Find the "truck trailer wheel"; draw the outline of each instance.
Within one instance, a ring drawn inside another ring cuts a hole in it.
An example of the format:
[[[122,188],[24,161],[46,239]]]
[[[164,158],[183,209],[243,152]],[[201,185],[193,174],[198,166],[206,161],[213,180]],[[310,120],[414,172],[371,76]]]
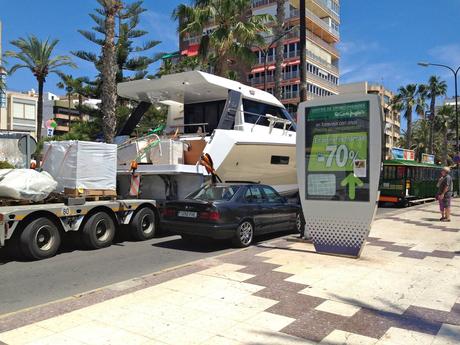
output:
[[[97,212],[91,216],[86,222],[83,227],[82,232],[82,240],[85,246],[90,249],[97,249],[107,247],[111,245],[116,232],[115,224],[112,218],[105,212]]]
[[[156,221],[155,212],[151,209],[147,207],[144,207],[137,212],[131,221],[129,229],[131,234],[134,239],[138,241],[142,241],[150,239],[154,237],[156,232]]]
[[[19,239],[21,252],[29,259],[45,259],[54,256],[59,248],[61,241],[60,233],[56,225],[50,220],[46,218],[38,218],[29,223],[22,232]]]

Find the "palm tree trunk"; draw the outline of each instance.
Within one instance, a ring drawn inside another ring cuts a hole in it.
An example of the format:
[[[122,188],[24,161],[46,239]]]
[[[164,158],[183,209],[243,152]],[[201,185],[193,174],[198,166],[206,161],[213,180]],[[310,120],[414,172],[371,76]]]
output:
[[[406,134],[407,138],[406,143],[406,149],[410,149],[412,145],[412,108],[408,108],[406,116],[407,120],[407,127]]]
[[[106,33],[104,45],[102,51],[103,64],[102,65],[102,106],[103,120],[104,124],[103,129],[105,141],[109,143],[113,142],[115,134],[117,122],[116,117],[116,104],[117,100],[116,79],[118,68],[116,59],[115,38],[115,16],[119,8],[117,1],[110,0],[105,2],[106,17],[105,20],[105,33]]]
[[[71,116],[70,112],[71,106],[71,93],[69,93],[68,96],[68,107],[69,111],[68,120],[68,131],[70,134],[71,126]]]
[[[429,142],[429,146],[430,154],[434,154],[434,130],[435,112],[435,108],[436,96],[434,95],[433,94],[431,98],[430,109],[430,120],[429,118],[430,124]]]
[[[41,131],[42,129],[43,115],[43,100],[44,80],[40,78],[39,80],[38,78],[38,98],[37,119],[37,142],[41,140],[42,135]]]
[[[282,64],[284,56],[284,46],[283,39],[279,39],[276,46],[275,59],[276,62],[275,67],[275,75],[274,79],[275,83],[274,90],[274,96],[279,99],[281,99],[281,93],[282,71]],[[277,17],[275,31],[276,38],[280,38],[283,33],[284,24],[285,18],[285,6],[286,0],[277,0]]]
[[[443,165],[446,166],[448,162],[447,163],[448,151],[448,123],[446,123],[443,130],[443,147],[442,151],[443,153],[442,155]]]

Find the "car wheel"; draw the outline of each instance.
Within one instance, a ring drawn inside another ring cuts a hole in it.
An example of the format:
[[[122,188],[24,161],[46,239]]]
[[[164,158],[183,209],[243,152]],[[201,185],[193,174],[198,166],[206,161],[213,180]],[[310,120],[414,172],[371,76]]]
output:
[[[154,237],[156,232],[156,222],[155,215],[154,211],[149,208],[145,207],[139,210],[130,223],[130,232],[133,238],[138,241],[142,241],[150,239]]]
[[[301,213],[299,211],[296,215],[295,224],[295,229],[296,233],[301,234],[303,234],[304,226],[303,218]]]
[[[232,241],[235,246],[242,248],[247,247],[252,243],[254,234],[254,229],[253,224],[249,221],[243,221],[238,227],[235,236]]]
[[[61,241],[60,233],[56,225],[51,220],[44,218],[38,218],[27,225],[22,232],[19,239],[20,247],[23,254],[29,259],[42,259],[54,256],[59,248]]]
[[[112,243],[116,231],[115,224],[112,218],[105,212],[97,212],[89,218],[83,228],[82,233],[82,239],[85,246],[90,249],[98,249],[110,246]]]

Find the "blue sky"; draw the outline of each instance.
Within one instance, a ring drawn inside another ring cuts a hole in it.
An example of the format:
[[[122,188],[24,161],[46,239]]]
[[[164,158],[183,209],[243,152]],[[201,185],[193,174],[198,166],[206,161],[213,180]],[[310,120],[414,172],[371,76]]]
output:
[[[423,82],[432,74],[440,75],[448,81],[450,88],[449,93],[453,95],[453,78],[446,70],[431,68],[421,68],[416,65],[417,61],[423,60],[460,66],[460,38],[458,34],[460,7],[460,0],[387,0],[383,1],[367,0],[341,0],[341,42],[339,47],[342,55],[341,64],[341,83],[365,80],[383,83],[389,88],[395,90],[400,86],[411,82]],[[0,19],[3,23],[4,31],[4,50],[10,49],[9,40],[32,33],[42,38],[51,37],[61,40],[56,51],[60,54],[69,54],[70,50],[95,49],[93,45],[82,37],[76,30],[90,28],[93,23],[87,14],[96,6],[96,0],[0,0]],[[149,38],[163,41],[155,52],[177,50],[176,24],[172,22],[170,15],[172,10],[181,1],[173,0],[145,0],[144,5],[148,9],[143,18],[142,27],[150,33]],[[11,89],[22,90],[36,88],[36,83],[30,73],[23,71],[9,77],[8,84]],[[76,76],[91,75],[95,73],[91,65],[75,58],[79,69],[66,71]],[[50,75],[45,88],[53,92],[62,93],[56,86],[58,78]],[[152,71],[159,67],[153,66]]]

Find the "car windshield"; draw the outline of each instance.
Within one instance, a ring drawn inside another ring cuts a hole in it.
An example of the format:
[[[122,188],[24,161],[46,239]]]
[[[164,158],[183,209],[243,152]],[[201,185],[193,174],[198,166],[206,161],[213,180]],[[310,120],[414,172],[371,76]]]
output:
[[[231,200],[238,190],[240,188],[237,186],[206,186],[189,195],[186,199],[200,200],[209,201],[227,201]]]

